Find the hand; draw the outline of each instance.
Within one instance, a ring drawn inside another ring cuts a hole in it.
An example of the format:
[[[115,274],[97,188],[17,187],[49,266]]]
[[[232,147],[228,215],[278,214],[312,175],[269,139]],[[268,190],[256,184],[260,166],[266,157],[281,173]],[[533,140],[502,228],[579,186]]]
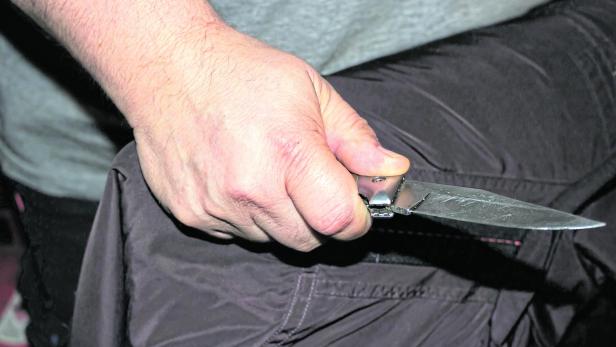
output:
[[[317,72],[298,58],[276,50],[237,32],[222,22],[211,6],[204,0],[152,1],[93,0],[88,2],[45,0],[37,1],[13,0],[21,8],[54,34],[93,75],[127,118],[134,130],[140,162],[146,181],[154,194],[181,222],[221,238],[241,237],[258,241],[276,240],[287,246],[304,251],[314,249],[327,237],[343,240],[359,237],[368,230],[371,220],[359,196],[351,172],[364,175],[395,175],[404,173],[410,166],[407,159],[381,148],[372,130]]]
[[[240,237],[257,241],[275,240],[296,250],[307,251],[319,246],[325,236],[345,240],[357,238],[368,230],[372,221],[358,193],[355,182],[349,171],[365,175],[395,175],[404,173],[408,168],[408,160],[381,147],[373,131],[318,73],[300,59],[272,48],[228,28],[223,28],[216,38],[209,36],[209,56],[184,66],[191,81],[170,82],[156,97],[157,111],[148,106],[142,112],[160,112],[156,122],[146,122],[134,129],[138,153],[146,180],[154,194],[182,223],[221,238]]]
[[[408,170],[408,160],[381,148],[372,130],[311,67],[296,57],[279,51],[237,32],[225,24],[207,2],[202,0],[147,0],[37,1],[13,0],[21,8],[54,34],[99,82],[133,127],[141,166],[146,180],[155,196],[183,223],[224,239],[236,236],[258,241],[276,240],[290,247],[305,251],[315,248],[327,237],[346,240],[358,237],[367,231],[371,221],[349,171],[364,175],[398,175]]]

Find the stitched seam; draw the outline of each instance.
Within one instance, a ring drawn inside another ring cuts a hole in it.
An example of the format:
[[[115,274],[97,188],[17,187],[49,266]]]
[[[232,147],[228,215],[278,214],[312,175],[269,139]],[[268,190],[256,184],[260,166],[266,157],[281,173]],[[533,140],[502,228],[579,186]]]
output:
[[[287,311],[284,318],[283,322],[278,329],[269,336],[261,346],[265,346],[266,344],[270,343],[274,336],[278,335],[285,328],[288,323],[296,305],[299,294],[300,289],[304,278],[305,278],[306,274],[301,274],[298,278],[296,285],[291,302]],[[281,343],[287,340],[288,338],[282,341]]]
[[[485,298],[465,298],[463,299],[455,297],[443,295],[417,294],[413,294],[393,296],[381,295],[355,294],[357,295],[347,295],[334,292],[319,292],[314,295],[320,296],[335,297],[348,298],[371,299],[401,300],[406,300],[416,298],[426,299],[460,303],[469,302],[489,303],[493,303],[495,301]]]
[[[437,289],[433,287],[411,286],[405,288],[408,290],[398,290],[392,289],[385,292],[390,294],[379,295],[371,294],[346,294],[338,292],[334,289],[327,291],[316,291],[315,296],[325,296],[351,298],[374,298],[394,300],[402,300],[416,298],[421,298],[447,301],[452,302],[486,302],[491,303],[495,300],[475,293],[475,298],[469,298],[469,291],[458,289],[461,292],[460,295],[454,295],[440,294],[434,291]],[[347,285],[373,287],[380,287],[389,288],[393,286],[385,285],[380,283],[366,282],[360,281],[354,282],[327,280],[317,280],[321,283],[328,283],[342,285]],[[451,288],[446,288],[450,290]]]
[[[587,40],[600,58],[609,70],[613,69],[613,59],[606,50],[613,50],[613,47],[605,47],[611,45],[604,32],[598,28],[589,23],[589,19],[579,14],[572,11],[567,11],[567,15],[566,19],[571,23],[574,29]],[[585,83],[590,90],[598,90],[594,86],[593,82],[588,74],[588,70],[583,67],[575,57],[570,54],[569,55],[578,69],[584,76]],[[603,125],[607,126],[609,123],[606,118],[605,111],[602,106],[601,101],[595,93],[591,93],[597,107],[597,113]],[[610,148],[611,138],[606,133],[606,148]],[[610,81],[601,81],[600,83],[609,85]]]
[[[588,90],[592,91],[596,91],[598,88],[595,87],[595,83],[589,75],[588,69],[580,62],[578,57],[575,57],[569,54],[570,59],[577,68],[583,75],[583,80],[584,84]],[[601,107],[601,101],[598,95],[594,92],[591,93],[591,97],[595,105],[595,112],[590,112],[590,115],[594,113],[598,115],[597,119],[598,118],[603,128],[607,127],[608,125],[603,107]],[[609,149],[610,145],[610,141],[609,134],[606,133],[604,137],[604,143],[605,147]],[[594,64],[593,60],[589,62]]]
[[[583,75],[584,79],[584,83],[588,89],[588,90],[595,91],[599,88],[595,88],[595,83],[591,78],[588,71],[577,58],[570,56],[573,63]],[[592,91],[591,96],[595,104],[595,109],[602,126],[604,128],[608,126],[608,122],[606,119],[605,113],[603,109],[601,101],[597,93],[593,92]],[[604,144],[609,151],[610,145],[610,138],[607,132],[604,137]],[[591,115],[594,112],[590,112]]]
[[[392,233],[390,234],[413,235],[425,237],[432,237],[452,239],[461,240],[474,240],[489,243],[502,244],[509,245],[517,247],[521,246],[522,242],[521,240],[500,239],[500,238],[478,236],[462,235],[438,234],[422,232],[410,231],[403,230],[399,229],[394,229],[376,228],[379,232]]]
[[[307,313],[311,305],[314,291],[317,281],[316,279],[313,279],[310,290],[308,296],[307,302],[299,322],[298,323],[295,329],[293,329],[286,339],[279,344],[280,345],[285,342],[286,342],[292,337],[296,334],[296,333],[301,327],[307,315]]]

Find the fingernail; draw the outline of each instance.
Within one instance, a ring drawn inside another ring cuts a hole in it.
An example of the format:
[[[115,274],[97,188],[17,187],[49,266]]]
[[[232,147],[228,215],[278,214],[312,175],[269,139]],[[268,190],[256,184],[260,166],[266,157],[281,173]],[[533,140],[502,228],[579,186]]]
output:
[[[389,150],[382,147],[378,148],[385,157],[384,163],[384,168],[389,171],[396,171],[391,175],[398,174],[403,174],[409,169],[410,165],[410,161],[406,157],[402,155]]]

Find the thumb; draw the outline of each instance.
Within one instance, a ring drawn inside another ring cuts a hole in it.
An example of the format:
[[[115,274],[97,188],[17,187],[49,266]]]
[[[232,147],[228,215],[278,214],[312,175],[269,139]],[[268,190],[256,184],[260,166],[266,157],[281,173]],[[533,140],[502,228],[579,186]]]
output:
[[[322,113],[328,145],[338,160],[352,173],[368,176],[390,176],[401,175],[407,172],[410,166],[409,159],[401,155],[386,149],[380,145],[375,133],[366,120],[359,116],[355,110],[329,85],[327,102],[322,109]]]

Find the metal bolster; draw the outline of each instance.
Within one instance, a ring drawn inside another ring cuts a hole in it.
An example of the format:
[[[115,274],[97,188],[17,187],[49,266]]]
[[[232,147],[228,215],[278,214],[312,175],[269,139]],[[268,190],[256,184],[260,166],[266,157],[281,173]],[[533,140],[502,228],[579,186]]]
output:
[[[409,184],[404,184],[405,179],[403,175],[395,176],[362,176],[356,175],[356,180],[360,196],[362,197],[370,213],[373,218],[392,218],[395,213],[408,215],[422,203],[426,198],[428,194],[419,195],[413,192],[412,188]]]

